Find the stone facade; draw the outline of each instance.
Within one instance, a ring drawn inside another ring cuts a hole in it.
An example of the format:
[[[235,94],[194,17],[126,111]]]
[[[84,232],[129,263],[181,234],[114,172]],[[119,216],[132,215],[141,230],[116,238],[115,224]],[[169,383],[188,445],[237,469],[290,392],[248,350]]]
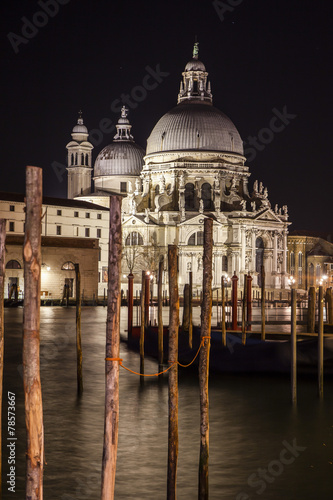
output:
[[[299,232],[295,231],[288,236],[288,273],[294,277],[297,288],[306,290],[311,286],[319,286],[321,283],[324,287],[333,286],[333,244],[322,237],[312,235],[303,231]]]
[[[140,148],[135,146],[125,106],[123,107],[113,142],[98,155],[94,171],[95,193],[87,194],[82,198],[91,202],[104,196],[106,200],[98,202],[107,206],[110,191],[127,192],[122,204],[123,239],[124,247],[123,271],[125,275],[133,268],[136,284],[140,281],[142,268],[156,274],[159,260],[163,255],[166,269],[168,244],[176,244],[179,248],[179,283],[187,283],[192,270],[194,288],[200,288],[202,279],[203,227],[205,217],[214,219],[214,257],[213,286],[219,286],[222,274],[227,274],[230,278],[236,272],[242,286],[245,273],[253,276],[253,286],[259,286],[261,269],[264,264],[266,275],[266,286],[274,290],[288,287],[287,260],[288,210],[286,206],[271,208],[267,188],[256,180],[250,190],[249,183],[250,174],[243,151],[243,143],[235,126],[229,118],[212,105],[212,90],[204,64],[198,58],[198,48],[196,44],[193,57],[185,67],[178,97],[178,104],[158,121],[148,139],[146,154],[142,153],[140,168]],[[123,277],[124,287],[127,280]]]

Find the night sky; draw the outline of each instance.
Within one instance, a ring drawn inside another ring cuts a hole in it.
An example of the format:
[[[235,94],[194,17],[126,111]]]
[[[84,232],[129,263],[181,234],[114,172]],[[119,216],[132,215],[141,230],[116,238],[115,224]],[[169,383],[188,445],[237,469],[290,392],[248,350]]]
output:
[[[118,114],[111,110],[112,103],[142,84],[149,68],[164,73],[157,86],[138,102],[131,100],[130,117],[136,142],[145,147],[147,138],[158,119],[176,104],[181,74],[192,53],[193,42],[196,34],[200,45],[199,58],[205,63],[212,85],[214,104],[232,119],[244,141],[251,173],[250,188],[257,178],[267,186],[271,204],[288,205],[292,230],[299,229],[332,231],[332,163],[331,152],[332,130],[332,27],[333,9],[329,1],[253,0],[199,1],[131,2],[68,0],[1,1],[1,52],[2,56],[1,101],[1,162],[0,191],[24,192],[25,165],[43,166],[45,195],[63,197],[67,196],[67,178],[63,171],[66,161],[66,145],[71,139],[71,131],[76,122],[78,110],[82,108],[84,121],[89,130],[100,129],[101,120],[108,119],[106,127],[117,122]],[[94,160],[102,147],[111,142],[114,132],[95,134]],[[41,15],[43,3],[59,12]],[[278,113],[285,113],[284,123],[273,119]],[[253,147],[249,143],[249,137],[261,137]],[[27,26],[27,22],[37,23],[41,27]]]

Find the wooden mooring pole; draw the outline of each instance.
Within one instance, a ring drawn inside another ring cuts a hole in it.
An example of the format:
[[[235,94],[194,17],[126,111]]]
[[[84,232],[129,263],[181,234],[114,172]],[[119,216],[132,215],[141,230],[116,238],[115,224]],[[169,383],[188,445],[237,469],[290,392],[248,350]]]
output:
[[[248,331],[252,331],[252,324],[251,326],[252,320],[252,281],[253,279],[251,275],[247,275],[247,327]]]
[[[113,194],[110,198],[110,219],[109,242],[108,273],[107,320],[106,335],[105,387],[105,412],[102,469],[101,500],[114,500],[114,495],[118,439],[119,407],[119,363],[120,335],[121,273],[122,236],[121,219],[121,197]]]
[[[323,316],[324,306],[324,301],[323,286],[319,286],[318,303],[318,394],[321,400],[323,397],[323,389],[324,369],[323,365],[324,349],[324,320]]]
[[[133,290],[134,280],[134,276],[131,271],[128,276],[128,342],[130,343],[132,338],[133,318]]]
[[[189,284],[185,284],[184,286],[183,299],[183,316],[182,327],[182,331],[187,333],[189,329],[189,311],[190,305],[189,303],[190,299],[189,294],[190,296]]]
[[[245,273],[244,278],[244,289],[242,305],[242,345],[246,345],[246,319],[247,299],[247,276]]]
[[[297,399],[297,335],[296,331],[297,321],[297,311],[296,307],[297,303],[296,301],[297,297],[297,293],[296,289],[292,288],[291,291],[291,391],[292,403],[296,405]]]
[[[81,329],[81,295],[80,291],[81,287],[80,276],[79,264],[75,264],[76,288],[76,335],[77,357],[77,389],[78,395],[82,395],[83,391],[83,386],[82,363],[82,352]]]
[[[237,330],[237,324],[238,294],[238,277],[236,276],[236,272],[235,270],[234,274],[231,279],[232,283],[232,295],[231,299],[232,313],[232,327],[231,325],[232,330]]]
[[[309,333],[314,333],[315,331],[315,327],[316,305],[316,293],[315,288],[316,287],[312,286],[309,288],[308,297],[308,302],[307,323],[307,328]]]
[[[42,168],[27,166],[26,171],[26,208],[25,231],[23,250],[25,291],[23,317],[23,378],[25,398],[25,416],[27,439],[26,464],[26,498],[30,500],[43,500],[44,438],[42,398],[40,371],[40,297],[41,263],[41,223],[42,201]]]
[[[222,276],[221,281],[221,296],[222,294],[221,302],[222,312],[221,319],[222,339],[222,345],[226,347],[226,320],[225,301],[225,278],[226,277]]]
[[[140,336],[139,342],[140,354],[140,373],[144,375],[144,347],[145,329],[146,325],[145,321],[146,317],[146,306],[145,308],[146,302],[146,272],[142,270],[142,275],[141,298],[141,303],[140,301],[141,309],[141,313]],[[140,377],[140,382],[143,383],[144,381],[144,376]]]
[[[266,334],[265,327],[265,267],[261,265],[261,341],[265,341]]]
[[[326,291],[326,298],[325,296],[326,302],[327,318],[327,322],[329,325],[333,325],[333,300],[332,287],[328,287]]]
[[[190,271],[189,274],[189,347],[192,348],[193,328],[193,278],[192,271]]]
[[[178,365],[174,362],[178,362],[178,341],[179,319],[179,305],[178,282],[178,274],[177,270],[178,264],[178,250],[176,245],[168,245],[168,252],[169,291],[170,302],[169,319],[169,364],[175,363],[169,371],[168,388],[169,421],[168,430],[168,461],[167,484],[167,500],[176,500],[176,495],[177,468],[178,454]]]
[[[159,262],[158,279],[158,370],[160,373],[163,369],[163,359],[164,355],[163,350],[163,319],[162,315],[163,309],[162,286],[163,282],[164,261],[162,258]],[[162,377],[162,375],[159,376]]]
[[[203,298],[201,314],[201,340],[205,337],[204,342],[199,355],[199,376],[200,398],[200,449],[199,472],[199,479],[198,500],[208,500],[209,487],[208,478],[209,454],[209,397],[208,390],[209,368],[210,337],[211,333],[212,299],[212,260],[213,238],[213,220],[206,218],[204,222],[204,238],[203,261]]]
[[[5,271],[5,250],[6,228],[6,219],[0,219],[0,498],[2,498],[1,494],[2,490],[2,422],[2,408],[3,386],[3,373],[4,351],[4,293]]]

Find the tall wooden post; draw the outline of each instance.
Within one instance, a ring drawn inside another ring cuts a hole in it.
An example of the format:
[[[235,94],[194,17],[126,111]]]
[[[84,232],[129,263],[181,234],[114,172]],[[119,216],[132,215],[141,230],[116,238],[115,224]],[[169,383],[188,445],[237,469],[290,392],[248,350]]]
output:
[[[232,283],[232,297],[231,301],[232,309],[232,330],[237,330],[237,315],[238,295],[237,289],[238,283],[238,277],[236,276],[236,272],[235,270],[234,274],[231,279]]]
[[[265,342],[265,337],[266,333],[265,328],[265,267],[261,265],[261,340]]]
[[[193,278],[192,271],[190,271],[189,274],[189,324],[189,347],[192,348],[193,327]]]
[[[146,302],[146,295],[145,291],[146,287],[146,272],[142,270],[142,276],[141,299],[141,313],[140,336],[139,344],[140,350],[140,373],[144,375],[144,346],[145,330],[146,324],[145,326],[146,312],[145,308]],[[140,379],[141,383],[145,382],[143,375]]]
[[[185,284],[184,286],[183,299],[183,315],[182,328],[183,332],[188,332],[189,328],[189,284]]]
[[[132,338],[133,317],[133,290],[134,276],[131,272],[128,276],[128,342],[130,342]]]
[[[328,288],[327,287],[326,294],[327,318],[327,322],[329,325],[333,325],[333,302],[332,287]]]
[[[297,335],[296,330],[297,320],[296,313],[297,315],[296,304],[296,297],[297,299],[296,289],[292,288],[291,293],[291,391],[292,401],[295,405],[297,401]]]
[[[222,296],[221,301],[222,313],[221,318],[222,338],[222,345],[226,347],[226,321],[225,302],[225,280],[224,276],[222,276],[221,281],[221,292]]]
[[[82,365],[82,353],[81,330],[81,299],[80,288],[81,290],[80,281],[80,275],[79,264],[75,264],[76,288],[76,335],[77,357],[77,391],[80,396],[83,392],[83,386]]]
[[[200,397],[200,450],[199,473],[199,481],[198,500],[208,500],[208,491],[209,493],[208,480],[209,450],[209,399],[208,390],[209,368],[210,339],[206,338],[201,349],[199,356],[199,375]],[[212,259],[213,237],[213,220],[207,218],[204,222],[204,238],[203,261],[203,298],[201,316],[201,338],[206,337],[210,337],[211,333],[212,299]]]
[[[176,364],[169,370],[168,389],[169,419],[168,434],[168,462],[167,485],[167,500],[176,500],[176,494],[177,467],[178,455],[178,365]],[[168,245],[168,252],[169,291],[170,302],[169,321],[169,360],[170,364],[175,363],[178,359],[178,341],[179,319],[179,305],[177,264],[178,254],[178,250],[176,245]]]
[[[316,287],[312,286],[309,288],[308,297],[308,303],[307,324],[307,328],[309,333],[314,333],[315,331],[316,302],[316,293],[315,288]]]
[[[145,293],[144,296],[145,302],[144,301],[145,320],[144,322],[146,329],[149,325],[149,311],[150,291],[150,274],[146,273],[145,274],[145,285],[144,289]]]
[[[25,399],[25,418],[27,435],[26,470],[26,498],[32,500],[43,499],[44,436],[42,398],[40,374],[40,288],[41,266],[41,223],[42,201],[42,168],[27,166],[26,171],[26,211],[24,244],[23,248],[25,293],[23,319],[23,376]]]
[[[118,439],[119,407],[119,363],[120,335],[121,273],[122,236],[121,219],[121,197],[113,194],[110,198],[110,220],[109,243],[108,272],[108,284],[106,342],[106,358],[112,358],[105,361],[105,410],[104,433],[102,468],[102,477],[101,500],[114,500],[114,495]]]
[[[253,279],[251,275],[248,275],[247,278],[247,327],[250,332],[252,329],[252,324],[251,326],[252,318],[252,281]]]
[[[246,317],[247,297],[247,276],[245,273],[244,278],[244,289],[242,305],[242,345],[246,345]]]
[[[162,286],[164,267],[164,261],[162,258],[159,263],[158,280],[158,366],[158,370],[160,373],[163,369],[163,355],[164,357],[163,350],[163,319],[162,315],[163,309]],[[162,377],[162,375],[159,376]]]
[[[0,497],[1,499],[2,485],[2,418],[2,408],[3,386],[3,373],[4,351],[4,293],[5,271],[5,249],[6,227],[6,219],[0,219]]]
[[[324,305],[323,286],[319,286],[318,303],[318,393],[320,398],[323,399],[323,380],[324,376],[323,369],[324,341],[324,330],[323,309]]]

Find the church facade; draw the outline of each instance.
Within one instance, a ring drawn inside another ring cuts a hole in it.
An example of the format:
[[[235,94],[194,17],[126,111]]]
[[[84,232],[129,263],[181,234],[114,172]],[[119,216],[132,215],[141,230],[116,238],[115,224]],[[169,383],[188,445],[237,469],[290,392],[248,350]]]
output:
[[[242,286],[245,274],[251,274],[254,286],[259,286],[262,264],[265,268],[266,286],[270,290],[288,288],[287,260],[288,206],[272,208],[268,195],[268,189],[260,182],[249,183],[250,172],[246,162],[241,138],[233,122],[222,112],[213,106],[212,89],[205,66],[198,58],[198,44],[194,45],[193,58],[187,63],[183,73],[176,106],[164,115],[154,127],[148,139],[146,151],[134,142],[127,110],[124,106],[117,127],[117,132],[111,144],[105,147],[98,155],[93,168],[91,161],[92,144],[88,142],[88,132],[81,117],[73,130],[72,140],[68,145],[68,197],[108,206],[111,191],[124,194],[122,205],[123,244],[123,271],[125,275],[132,271],[137,278],[135,282],[138,286],[143,268],[156,276],[159,260],[163,257],[167,269],[167,244],[176,244],[179,250],[179,285],[186,284],[192,271],[194,289],[202,289],[203,221],[208,217],[213,219],[213,287],[220,287],[222,274],[230,278],[235,272]],[[92,175],[95,189],[90,191]]]

